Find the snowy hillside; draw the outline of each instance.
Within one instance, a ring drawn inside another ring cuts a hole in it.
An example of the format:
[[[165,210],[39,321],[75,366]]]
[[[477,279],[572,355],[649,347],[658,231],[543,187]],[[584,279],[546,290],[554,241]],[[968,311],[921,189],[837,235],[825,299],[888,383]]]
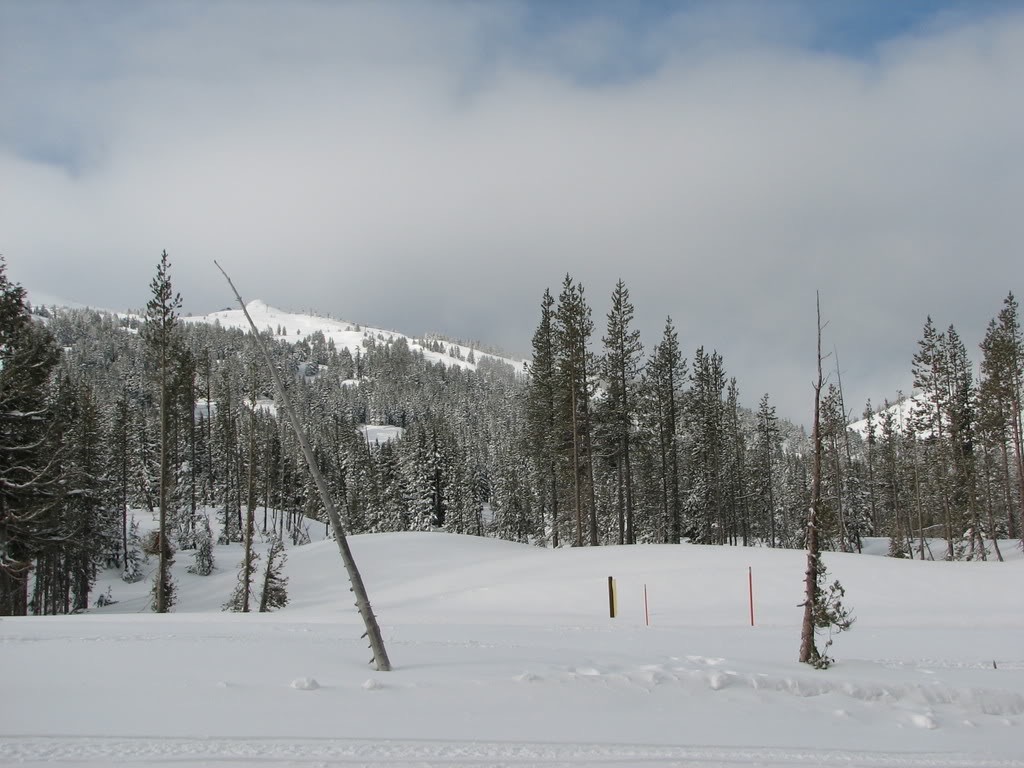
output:
[[[206,578],[188,574],[183,552],[175,566],[180,598],[176,613],[160,617],[145,610],[147,583],[128,586],[104,576],[119,603],[85,616],[4,619],[0,624],[5,689],[0,702],[0,764],[147,765],[586,766],[1024,766],[1024,596],[1016,586],[1024,575],[1024,559],[1006,563],[914,562],[829,553],[826,564],[845,586],[858,623],[835,643],[836,667],[820,673],[797,663],[803,553],[795,551],[659,545],[548,550],[495,540],[423,532],[353,537],[351,544],[381,623],[395,672],[374,672],[333,541],[288,548],[291,605],[275,614],[223,614],[218,609],[234,585],[239,546],[216,547],[218,572]],[[607,576],[617,578],[621,617],[607,615]],[[748,566],[753,574],[756,626],[749,626]],[[644,587],[649,597],[650,626],[645,626]]]
[[[881,422],[882,414],[886,412],[891,413],[897,431],[902,431],[905,424],[909,422],[915,408],[922,399],[922,395],[916,394],[909,397],[900,396],[895,403],[890,404],[887,408],[883,408],[877,411],[872,418],[876,434],[881,434]],[[863,438],[867,438],[868,424],[868,419],[861,419],[850,424],[846,427],[855,432]]]
[[[258,329],[270,331],[281,338],[292,342],[310,337],[318,332],[322,333],[327,341],[333,341],[338,350],[346,348],[353,353],[358,349],[365,349],[367,339],[372,338],[383,342],[404,338],[412,350],[422,352],[428,361],[475,369],[477,364],[469,359],[478,361],[487,356],[509,364],[521,372],[523,368],[523,362],[482,353],[469,347],[448,342],[442,342],[445,352],[439,352],[429,349],[412,338],[396,332],[361,326],[355,323],[276,309],[259,300],[252,300],[245,305]],[[248,331],[249,325],[241,309],[230,308],[204,315],[183,317],[184,322],[217,323],[226,328],[237,328]]]

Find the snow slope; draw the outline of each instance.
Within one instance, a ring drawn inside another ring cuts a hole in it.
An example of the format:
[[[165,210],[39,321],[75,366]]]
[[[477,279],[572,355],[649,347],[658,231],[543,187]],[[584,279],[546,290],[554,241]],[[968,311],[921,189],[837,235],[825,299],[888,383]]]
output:
[[[4,694],[0,699],[0,764],[131,765],[600,766],[1024,766],[1024,630],[1023,559],[1005,563],[912,562],[830,553],[826,563],[845,586],[858,623],[833,646],[838,665],[822,673],[797,663],[803,553],[793,551],[657,545],[546,550],[500,541],[427,532],[352,537],[351,543],[378,615],[395,671],[374,672],[333,541],[288,549],[291,605],[276,614],[220,614],[218,610],[234,585],[238,546],[216,548],[220,571],[207,578],[186,574],[184,552],[178,558],[179,612],[159,617],[144,610],[147,585],[110,582],[117,605],[82,616],[0,620]],[[607,576],[617,578],[621,616],[607,616]],[[749,626],[748,566],[753,574],[756,627]],[[646,584],[652,625],[645,626],[643,592]]]
[[[897,432],[901,432],[913,416],[916,409],[920,408],[925,402],[922,394],[916,393],[908,397],[900,395],[896,402],[891,404],[886,408],[879,409],[872,418],[876,435],[881,435],[881,415],[887,411],[892,414],[893,422]],[[866,439],[868,432],[868,419],[861,419],[848,425],[847,428],[857,433],[861,438]]]
[[[347,348],[354,354],[357,349],[365,349],[366,339],[371,337],[382,341],[405,339],[412,350],[422,352],[428,361],[475,369],[477,364],[466,361],[472,348],[444,341],[445,349],[458,348],[461,357],[435,352],[422,346],[411,338],[397,332],[360,326],[359,324],[305,314],[288,312],[274,308],[259,300],[252,300],[245,305],[257,327],[262,330],[269,329],[276,334],[279,327],[287,332],[282,339],[294,342],[321,332],[328,341],[333,340],[337,349]],[[219,324],[226,328],[236,328],[248,331],[249,325],[241,309],[230,308],[200,316],[182,317],[185,322]],[[519,372],[523,372],[523,362],[472,351],[477,360],[488,357],[510,364]]]

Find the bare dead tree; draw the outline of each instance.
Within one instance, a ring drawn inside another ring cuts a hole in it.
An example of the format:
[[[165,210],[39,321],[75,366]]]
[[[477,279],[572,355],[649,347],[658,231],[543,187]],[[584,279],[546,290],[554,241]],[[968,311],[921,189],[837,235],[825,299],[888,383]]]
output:
[[[822,337],[822,329],[820,307],[820,296],[816,294],[817,332],[817,375],[814,387],[815,401],[812,432],[813,456],[811,486],[811,501],[808,515],[806,539],[807,556],[805,578],[805,596],[799,656],[800,663],[811,663],[817,652],[814,641],[815,624],[814,609],[817,596],[817,582],[820,555],[818,535],[818,518],[821,500],[821,478],[822,444],[820,429],[820,402],[823,383],[821,341]]]
[[[806,543],[807,555],[805,578],[805,588],[804,615],[801,630],[799,661],[823,669],[831,665],[832,661],[827,652],[832,642],[831,634],[849,629],[854,620],[841,603],[845,592],[838,579],[825,590],[828,574],[821,557],[818,525],[821,509],[822,442],[820,425],[821,393],[824,382],[822,368],[823,356],[821,351],[822,327],[820,307],[820,295],[816,294],[817,340],[817,374],[814,386],[815,400],[812,437],[813,449],[811,492],[811,502],[808,514]],[[824,647],[819,650],[815,642],[816,629],[827,629],[830,636]]]
[[[379,671],[390,671],[391,667],[376,618],[373,613],[364,585],[348,544],[338,511],[332,499],[327,484],[320,471],[314,454],[278,372],[274,366],[265,343],[249,313],[241,296],[225,270],[215,261],[214,263],[224,276],[232,290],[251,328],[253,337],[270,371],[278,395],[284,407],[320,496],[328,515],[338,548],[356,600],[356,606],[363,620],[376,666]]]

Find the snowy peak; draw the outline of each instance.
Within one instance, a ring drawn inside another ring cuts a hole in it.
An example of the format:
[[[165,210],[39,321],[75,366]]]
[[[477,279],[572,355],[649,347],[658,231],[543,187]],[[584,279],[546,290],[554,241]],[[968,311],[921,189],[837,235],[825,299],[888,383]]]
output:
[[[883,414],[891,414],[896,431],[902,433],[905,427],[923,402],[924,394],[917,393],[908,397],[900,394],[896,401],[876,411],[870,418],[873,423],[876,434],[880,434]],[[865,418],[849,424],[847,428],[855,432],[862,438],[866,439],[868,432],[868,419]]]
[[[347,348],[353,354],[358,350],[365,350],[371,340],[386,343],[404,339],[411,350],[422,353],[427,361],[474,370],[482,359],[488,358],[512,365],[519,373],[524,370],[524,362],[479,352],[471,347],[441,340],[416,339],[394,331],[362,326],[356,323],[305,313],[300,313],[277,309],[258,299],[246,303],[246,308],[256,326],[283,341],[296,342],[320,333],[339,350]],[[186,322],[218,324],[225,328],[250,329],[242,309],[226,308],[206,315],[181,318]]]

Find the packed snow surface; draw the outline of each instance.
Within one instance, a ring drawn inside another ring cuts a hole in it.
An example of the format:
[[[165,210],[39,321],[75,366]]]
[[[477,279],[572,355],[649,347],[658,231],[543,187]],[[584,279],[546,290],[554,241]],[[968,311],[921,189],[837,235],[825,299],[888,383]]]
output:
[[[354,536],[350,541],[380,621],[394,672],[374,671],[333,540],[287,549],[290,605],[272,614],[227,614],[219,611],[234,585],[239,546],[216,547],[218,571],[207,578],[187,574],[188,554],[180,551],[175,566],[180,601],[172,615],[155,616],[146,609],[147,582],[127,586],[108,574],[101,585],[118,603],[82,616],[0,619],[3,695],[0,699],[0,764],[219,766],[223,765],[508,766],[1024,766],[1024,560],[960,563],[902,561],[866,555],[827,554],[829,570],[842,581],[858,621],[832,648],[838,664],[824,672],[797,663],[804,554],[783,550],[651,545],[549,550],[501,541],[433,533]],[[608,617],[608,575],[616,578],[620,616]],[[753,575],[755,626],[751,626],[747,587]],[[651,625],[645,620],[645,586]]]

